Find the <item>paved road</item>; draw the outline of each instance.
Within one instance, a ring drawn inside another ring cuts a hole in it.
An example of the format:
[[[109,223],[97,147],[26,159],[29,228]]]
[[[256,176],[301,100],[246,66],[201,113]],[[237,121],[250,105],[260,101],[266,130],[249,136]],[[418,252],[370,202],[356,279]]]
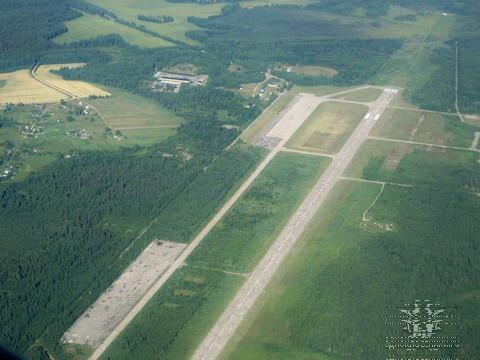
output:
[[[60,93],[70,98],[68,99],[73,99],[78,98],[76,95],[66,90],[61,88],[42,78],[38,76],[37,72],[39,65],[38,63],[31,71],[31,73],[32,77],[41,83],[54,90]]]
[[[386,89],[378,100],[372,105],[371,110],[360,123],[339,152],[332,161],[330,165],[304,200],[274,243],[235,296],[217,322],[200,345],[192,358],[198,360],[216,359],[220,354],[270,280],[282,261],[300,237],[302,233],[340,177],[362,144],[367,138],[376,123],[396,94],[398,90]]]
[[[281,140],[278,144],[266,157],[256,169],[225,204],[187,247],[171,266],[147,292],[121,322],[115,328],[110,334],[94,352],[89,359],[92,360],[98,359],[101,355],[116,338],[127,326],[130,322],[141,310],[177,269],[181,268],[188,257],[200,243],[247,190],[259,175],[271,161],[279,151],[281,151],[288,138]],[[306,95],[298,97],[298,101],[291,107],[291,111],[285,114],[287,120],[295,120],[295,124],[299,126],[305,121],[310,114],[318,105],[323,100],[320,98]]]

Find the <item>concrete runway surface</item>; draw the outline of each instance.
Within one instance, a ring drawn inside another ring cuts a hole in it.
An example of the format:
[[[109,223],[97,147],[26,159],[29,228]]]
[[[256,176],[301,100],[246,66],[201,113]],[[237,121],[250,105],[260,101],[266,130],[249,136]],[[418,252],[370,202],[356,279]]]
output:
[[[193,357],[196,360],[206,360],[216,359],[221,353],[243,320],[271,279],[281,263],[298,240],[308,224],[333,188],[350,162],[377,122],[380,117],[397,93],[398,89],[385,89],[377,101],[369,104],[370,110],[365,116],[332,161],[327,169],[314,186],[273,244],[235,296],[219,319],[197,349]],[[272,152],[283,146],[294,131],[301,125],[303,116],[298,117],[294,114],[298,111],[311,113],[310,104],[302,104],[303,97],[284,115],[286,122],[284,123],[283,119],[270,130],[266,137],[278,137],[282,138]],[[319,100],[314,107],[318,106],[319,102],[329,100],[325,98],[315,98]]]

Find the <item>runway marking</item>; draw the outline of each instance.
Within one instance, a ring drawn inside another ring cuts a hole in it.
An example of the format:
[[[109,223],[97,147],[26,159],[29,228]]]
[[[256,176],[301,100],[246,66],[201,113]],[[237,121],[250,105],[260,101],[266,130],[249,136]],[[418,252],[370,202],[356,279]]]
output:
[[[399,90],[393,89],[386,89],[374,104],[376,118],[365,118],[359,123],[354,132],[345,143],[337,155],[308,194],[282,231],[239,290],[195,352],[193,356],[194,360],[212,360],[218,357],[267,285],[282,262],[299,239],[305,228],[327,197],[356,153],[368,136],[379,118]],[[218,345],[212,352],[209,345],[214,342]],[[236,314],[233,321],[231,315]],[[222,332],[225,328],[229,329]]]

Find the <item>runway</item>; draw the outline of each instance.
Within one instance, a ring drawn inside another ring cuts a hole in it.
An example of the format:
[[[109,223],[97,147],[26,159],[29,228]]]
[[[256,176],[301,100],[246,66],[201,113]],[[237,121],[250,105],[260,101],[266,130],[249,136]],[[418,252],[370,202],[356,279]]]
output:
[[[217,358],[230,340],[243,320],[271,279],[281,263],[301,236],[306,227],[325,200],[360,147],[367,138],[380,117],[397,93],[398,89],[385,89],[377,100],[370,105],[370,110],[365,116],[337,154],[333,158],[330,165],[311,190],[273,244],[235,296],[219,319],[197,349],[193,357],[196,360],[208,360]],[[274,149],[276,153],[301,124],[303,116],[290,119],[282,124],[275,125],[268,133],[267,137],[280,138]],[[303,104],[300,100],[290,109],[302,112],[312,112],[310,106],[318,106],[318,101],[307,102],[308,96]],[[284,115],[288,118],[295,111],[290,111]],[[307,107],[302,109],[302,105]]]

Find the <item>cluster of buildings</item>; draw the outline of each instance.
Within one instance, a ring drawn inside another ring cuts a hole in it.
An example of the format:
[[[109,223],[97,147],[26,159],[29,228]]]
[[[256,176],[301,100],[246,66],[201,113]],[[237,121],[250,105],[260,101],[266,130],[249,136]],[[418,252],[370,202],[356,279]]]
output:
[[[44,133],[44,129],[41,127],[35,126],[23,125],[21,126],[20,127],[20,132],[22,136],[27,137],[33,138],[37,138]]]
[[[202,86],[206,85],[208,79],[208,75],[202,75],[186,74],[169,72],[159,71],[154,74],[155,80],[151,82],[151,86],[150,86],[153,91],[166,91],[179,92],[181,85],[198,86]]]

